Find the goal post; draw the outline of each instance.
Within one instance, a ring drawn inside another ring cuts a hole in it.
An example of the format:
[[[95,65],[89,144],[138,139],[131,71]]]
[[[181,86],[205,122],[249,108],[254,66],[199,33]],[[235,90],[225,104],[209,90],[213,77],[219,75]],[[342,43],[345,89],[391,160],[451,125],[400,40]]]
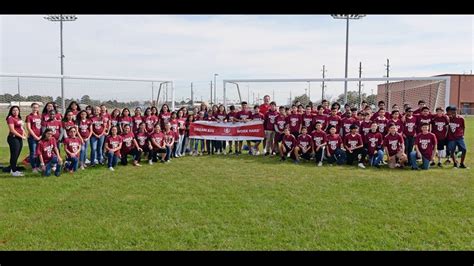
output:
[[[260,84],[267,83],[274,87],[277,84],[302,84],[306,83],[310,84],[321,83],[325,86],[324,83],[328,84],[328,88],[325,94],[323,89],[321,96],[314,97],[319,94],[314,92],[316,90],[322,91],[313,85],[313,93],[308,85],[310,91],[307,93],[305,88],[305,94],[309,96],[310,100],[321,100],[324,98],[329,100],[332,97],[325,97],[324,95],[331,96],[331,92],[337,92],[339,89],[339,95],[343,95],[343,84],[346,80],[351,85],[347,93],[354,95],[359,95],[358,99],[348,103],[352,105],[357,105],[362,101],[360,95],[363,93],[367,94],[368,89],[365,85],[369,85],[372,91],[373,99],[372,104],[376,105],[376,101],[384,100],[389,110],[394,103],[401,107],[407,103],[415,106],[418,100],[425,100],[433,113],[437,107],[445,107],[449,105],[450,93],[450,76],[432,76],[430,77],[373,77],[351,78],[292,78],[270,79],[227,79],[223,80],[223,104],[228,107],[229,100],[228,96],[231,88],[237,89],[238,97],[238,101],[242,101],[241,90],[239,84]],[[361,83],[363,82],[364,89],[361,92]],[[333,98],[338,96],[333,94]],[[340,102],[342,105],[346,102]],[[269,93],[267,88],[266,94]],[[236,103],[236,96],[234,100]]]

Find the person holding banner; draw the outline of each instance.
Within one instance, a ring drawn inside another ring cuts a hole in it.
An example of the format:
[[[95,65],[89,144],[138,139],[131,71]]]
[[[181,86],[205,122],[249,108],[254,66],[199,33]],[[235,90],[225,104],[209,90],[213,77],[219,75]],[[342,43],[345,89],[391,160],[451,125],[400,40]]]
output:
[[[237,113],[234,105],[231,105],[229,108],[230,112],[227,114],[226,121],[229,122],[236,122]],[[229,141],[229,154],[233,153],[232,152],[232,148],[234,142],[235,151],[237,152],[237,145],[238,145],[236,141]]]
[[[260,107],[259,105],[255,105],[254,108],[254,112],[251,117],[252,120],[255,121],[264,121],[265,116],[261,113],[260,112]],[[255,141],[254,147],[249,146],[249,154],[256,155],[256,156],[259,155],[259,146],[261,142],[261,140],[255,140],[254,143]]]

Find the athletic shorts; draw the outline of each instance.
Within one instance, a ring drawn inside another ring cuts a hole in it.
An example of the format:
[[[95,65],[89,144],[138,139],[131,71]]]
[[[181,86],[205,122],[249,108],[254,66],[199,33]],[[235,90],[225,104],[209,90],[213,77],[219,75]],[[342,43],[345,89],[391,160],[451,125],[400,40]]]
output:
[[[283,138],[284,134],[282,133],[275,132],[275,136],[274,141],[277,143],[281,142]]]
[[[437,150],[440,151],[445,149],[446,146],[447,148],[447,143],[448,143],[446,139],[441,139],[443,140],[438,140],[437,146]]]
[[[154,151],[158,152],[156,153],[166,153],[166,149],[158,149]]]

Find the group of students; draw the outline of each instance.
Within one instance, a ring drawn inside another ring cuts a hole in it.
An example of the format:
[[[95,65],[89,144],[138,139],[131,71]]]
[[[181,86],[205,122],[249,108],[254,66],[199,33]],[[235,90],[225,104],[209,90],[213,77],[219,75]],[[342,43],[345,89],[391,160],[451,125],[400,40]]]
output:
[[[112,172],[119,161],[126,166],[129,154],[132,158],[134,166],[140,166],[142,155],[146,154],[149,165],[159,161],[164,163],[183,155],[222,154],[231,153],[234,147],[236,156],[243,153],[243,141],[232,141],[204,140],[189,138],[189,127],[192,122],[202,120],[226,123],[245,122],[252,120],[262,120],[265,131],[264,141],[247,141],[249,154],[258,155],[260,143],[264,146],[265,156],[279,154],[282,160],[291,157],[298,164],[301,158],[315,161],[319,167],[326,161],[330,164],[353,164],[355,160],[361,169],[367,165],[378,167],[384,163],[385,154],[390,168],[403,167],[408,162],[412,169],[419,169],[417,158],[422,160],[422,169],[426,169],[435,164],[435,154],[438,158],[438,166],[442,167],[441,158],[445,156],[450,164],[449,156],[453,159],[454,167],[465,168],[466,146],[464,142],[464,119],[456,113],[456,107],[446,107],[446,115],[441,107],[433,115],[423,100],[419,102],[417,111],[406,105],[402,114],[396,104],[390,113],[386,111],[384,102],[380,101],[376,112],[372,113],[372,109],[366,102],[362,102],[360,109],[346,104],[342,113],[340,104],[336,102],[331,105],[325,99],[319,106],[295,104],[290,107],[280,106],[277,110],[277,106],[266,94],[263,104],[254,106],[252,112],[246,102],[242,102],[240,110],[233,106],[227,111],[224,105],[214,105],[210,108],[204,103],[190,112],[184,107],[172,113],[165,103],[159,111],[155,106],[144,109],[135,108],[133,116],[128,108],[114,109],[110,114],[105,105],[81,109],[77,102],[70,103],[63,117],[57,110],[55,102],[46,103],[41,113],[36,102],[31,105],[31,112],[23,122],[19,106],[12,106],[6,118],[9,129],[8,141],[10,148],[10,173],[16,177],[24,174],[17,169],[17,161],[23,145],[22,141],[27,139],[30,152],[28,160],[34,172],[41,172],[48,177],[53,171],[58,177],[62,170],[71,172],[91,166],[106,164]],[[461,154],[461,162],[456,161],[456,147]],[[61,143],[65,153],[64,164],[61,154]],[[90,158],[86,153],[90,144]]]

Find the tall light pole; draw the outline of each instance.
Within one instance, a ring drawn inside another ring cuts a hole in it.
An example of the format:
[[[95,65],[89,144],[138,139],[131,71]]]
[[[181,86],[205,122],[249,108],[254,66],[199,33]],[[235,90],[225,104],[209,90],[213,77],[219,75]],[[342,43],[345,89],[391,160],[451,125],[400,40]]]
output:
[[[219,74],[214,74],[214,104],[218,103],[217,102],[217,97],[216,95],[217,91],[217,87],[216,78],[218,75]]]
[[[366,15],[354,14],[332,14],[334,15],[330,15],[335,19],[342,19],[346,20],[346,44],[345,65],[345,78],[347,79],[348,77],[348,52],[349,32],[349,20],[352,19],[360,19]],[[344,104],[348,103],[347,102],[347,81],[346,79],[344,82]]]
[[[64,75],[63,58],[64,60],[63,47],[63,21],[74,21],[78,18],[74,15],[65,15],[59,14],[61,15],[49,15],[43,18],[53,22],[60,22],[60,65],[61,76]],[[63,113],[65,110],[64,86],[64,80],[62,76],[61,79],[61,88],[62,108]]]

